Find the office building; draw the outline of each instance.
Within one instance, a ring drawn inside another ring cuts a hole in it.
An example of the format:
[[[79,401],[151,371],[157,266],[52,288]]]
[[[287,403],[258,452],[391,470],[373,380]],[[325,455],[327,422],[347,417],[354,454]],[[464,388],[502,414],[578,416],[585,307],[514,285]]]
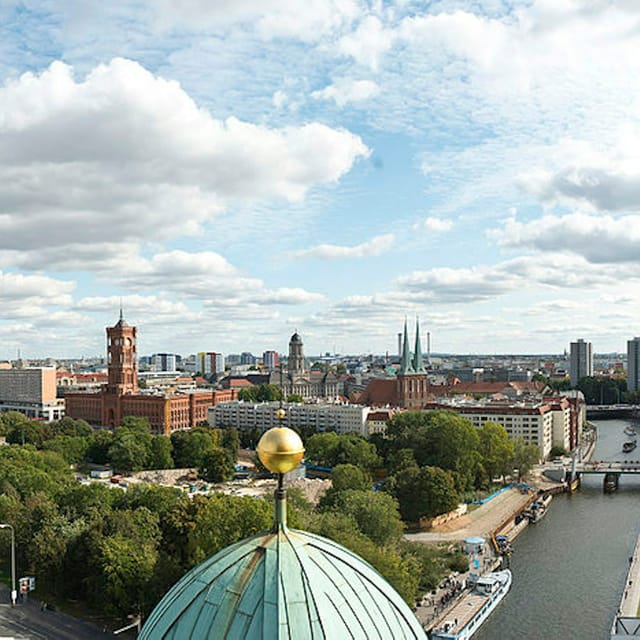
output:
[[[0,412],[18,411],[30,418],[48,421],[57,420],[65,416],[65,400],[56,398],[56,371],[54,367],[36,367],[32,368],[0,368]]]
[[[586,342],[582,339],[578,339],[578,341],[570,343],[570,381],[572,386],[575,387],[581,378],[593,375],[593,360],[592,345],[590,342]]]
[[[160,353],[152,355],[151,362],[153,369],[157,372],[172,372],[176,371],[176,354],[170,353]]]
[[[225,358],[223,354],[218,352],[201,352],[197,354],[196,368],[203,376],[216,375],[225,371]]]
[[[268,350],[263,353],[263,368],[270,370],[278,368],[279,364],[279,356],[277,351],[273,350]]]
[[[640,390],[640,337],[636,337],[627,341],[627,387],[629,391],[636,391]]]

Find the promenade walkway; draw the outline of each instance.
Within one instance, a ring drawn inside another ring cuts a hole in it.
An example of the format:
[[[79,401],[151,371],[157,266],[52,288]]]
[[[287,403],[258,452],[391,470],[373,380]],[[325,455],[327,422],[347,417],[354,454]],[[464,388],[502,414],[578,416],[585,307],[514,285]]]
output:
[[[635,638],[640,639],[640,617],[638,617],[638,611],[640,607],[640,535],[636,541],[632,556],[629,559],[629,568],[621,598],[620,604],[614,622],[611,633],[611,640]]]

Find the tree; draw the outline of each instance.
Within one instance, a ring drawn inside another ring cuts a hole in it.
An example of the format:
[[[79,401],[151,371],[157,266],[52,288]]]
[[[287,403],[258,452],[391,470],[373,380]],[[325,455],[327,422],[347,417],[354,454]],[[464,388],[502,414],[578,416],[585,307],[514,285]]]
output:
[[[232,477],[234,470],[234,463],[227,450],[220,447],[214,447],[203,456],[202,465],[198,471],[199,475],[204,479],[210,482],[222,482],[228,480]]]
[[[172,454],[173,447],[169,437],[162,435],[157,435],[152,437],[150,444],[149,458],[147,467],[151,469],[171,469],[174,465]]]
[[[109,454],[109,449],[113,442],[114,438],[113,432],[106,430],[96,430],[88,439],[88,448],[86,454],[86,461],[103,465],[109,463],[110,459]]]
[[[387,470],[393,475],[408,467],[413,467],[418,466],[415,457],[413,450],[409,448],[401,449],[395,451],[390,454],[387,463]]]
[[[121,427],[116,429],[113,441],[109,448],[108,453],[109,458],[114,467],[119,470],[125,472],[138,471],[147,468],[149,461],[151,449],[151,442],[152,436],[148,433],[138,433],[125,427]]]
[[[171,440],[174,450],[173,456],[176,468],[199,467],[203,466],[204,457],[212,450],[215,445],[214,440],[214,434],[212,430],[205,428],[197,428],[190,431],[182,431],[171,433]]]
[[[215,493],[200,503],[200,507],[195,514],[194,526],[190,533],[187,543],[192,549],[191,560],[195,563],[199,563],[209,556],[227,546],[239,540],[269,529],[273,524],[273,504],[271,500],[264,500],[246,496],[231,496],[220,493]]]
[[[513,442],[514,447],[512,459],[512,468],[517,469],[518,482],[524,476],[530,472],[534,465],[538,463],[541,457],[539,448],[535,445],[528,443],[522,438],[515,438]]]
[[[372,488],[371,476],[369,472],[361,468],[351,464],[341,464],[333,468],[331,474],[332,485],[321,498],[319,505],[322,508],[334,508],[339,493],[350,490],[360,490],[370,492]]]
[[[438,411],[426,412],[410,411],[394,415],[388,426],[388,433],[394,449],[411,449],[419,466],[433,466],[450,471],[453,475],[458,492],[472,488],[475,480],[480,459],[478,433],[470,421],[451,411]]]
[[[369,469],[378,466],[381,462],[374,445],[368,442],[357,434],[349,434],[339,435],[332,432],[313,435],[306,443],[306,459],[312,463],[321,466],[332,467],[342,464],[351,464]]]
[[[58,421],[55,421],[51,423],[52,432],[56,435],[77,436],[85,437],[90,435],[94,432],[92,428],[85,420],[75,420],[70,417],[66,416]]]
[[[271,384],[263,384],[258,387],[257,394],[257,402],[269,402],[278,401],[282,399],[282,393],[281,389],[277,385]]]
[[[399,504],[400,513],[405,521],[415,522],[424,517],[433,517],[452,510],[459,504],[459,496],[455,488],[452,475],[439,467],[421,467],[423,468],[413,467],[407,468],[394,477],[390,486]]]
[[[253,386],[242,389],[238,392],[238,396],[239,400],[250,402],[268,402],[279,401],[282,397],[281,389],[277,385],[269,384],[262,384],[258,386]]]
[[[383,547],[375,543],[361,532],[356,521],[353,516],[334,511],[312,516],[307,522],[307,529],[322,536],[329,538],[351,550],[373,566],[400,594],[407,603],[414,605],[418,593],[419,571],[419,565],[413,558],[401,556],[399,552],[391,546]]]
[[[501,425],[491,422],[486,422],[483,426],[478,429],[480,444],[479,450],[482,457],[482,464],[487,474],[489,483],[491,483],[492,479],[499,476],[503,477],[510,472],[514,449],[513,442],[510,440],[506,431]]]
[[[292,393],[293,394],[288,395],[286,401],[289,403],[303,403],[304,399],[300,394],[296,394]]]
[[[389,545],[398,541],[403,531],[403,526],[398,509],[398,503],[391,495],[380,492],[350,489],[338,493],[334,503],[333,509],[341,513],[353,516],[361,531],[375,543],[382,546]]]
[[[228,454],[233,464],[237,463],[238,455],[238,451],[240,447],[240,437],[237,429],[225,429],[221,431],[220,444]]]
[[[88,438],[82,436],[60,435],[48,440],[43,443],[43,449],[57,452],[70,464],[79,464],[85,461],[89,446],[89,442]]]
[[[255,385],[253,386],[241,389],[238,392],[238,400],[246,402],[257,402],[257,388]]]

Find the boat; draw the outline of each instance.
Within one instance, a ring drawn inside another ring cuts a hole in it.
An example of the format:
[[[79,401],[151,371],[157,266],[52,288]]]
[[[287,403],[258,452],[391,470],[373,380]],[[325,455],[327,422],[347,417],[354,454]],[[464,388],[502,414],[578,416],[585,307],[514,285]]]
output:
[[[437,623],[429,633],[431,640],[469,640],[508,592],[512,581],[512,572],[508,569],[490,573],[483,576],[470,576],[469,582],[473,584],[472,590],[447,612],[446,617]]]
[[[624,433],[629,436],[637,436],[635,428],[631,427],[632,426],[628,426],[624,428]]]
[[[622,450],[624,453],[628,453],[632,451],[636,448],[637,444],[637,440],[630,440],[623,443]]]
[[[532,503],[526,513],[530,523],[537,523],[546,515],[547,511],[547,503],[543,500],[537,500]]]

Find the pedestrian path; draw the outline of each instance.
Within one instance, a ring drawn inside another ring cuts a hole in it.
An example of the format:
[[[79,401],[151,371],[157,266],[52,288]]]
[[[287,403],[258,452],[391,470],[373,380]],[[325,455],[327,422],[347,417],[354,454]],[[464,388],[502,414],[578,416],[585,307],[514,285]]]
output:
[[[632,556],[629,557],[629,569],[621,596],[620,604],[613,623],[610,638],[612,640],[636,638],[640,640],[640,618],[637,613],[640,607],[640,535],[638,535]]]

